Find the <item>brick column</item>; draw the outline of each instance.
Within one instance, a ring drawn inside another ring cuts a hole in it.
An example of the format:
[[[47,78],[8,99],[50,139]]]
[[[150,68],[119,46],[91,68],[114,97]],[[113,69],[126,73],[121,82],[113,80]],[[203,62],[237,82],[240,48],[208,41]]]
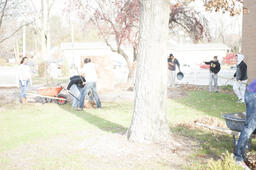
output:
[[[242,52],[245,56],[246,58],[245,60],[247,64],[248,68],[249,82],[256,78],[256,1],[254,0],[245,0],[245,4],[244,2],[245,7],[247,7],[250,13],[244,14],[243,19],[243,25],[242,44]]]

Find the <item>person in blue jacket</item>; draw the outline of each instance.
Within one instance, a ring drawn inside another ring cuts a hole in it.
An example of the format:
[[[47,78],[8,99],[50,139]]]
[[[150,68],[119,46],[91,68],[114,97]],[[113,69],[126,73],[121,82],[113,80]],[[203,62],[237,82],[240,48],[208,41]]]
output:
[[[246,168],[245,162],[245,153],[246,147],[248,143],[250,137],[256,128],[256,79],[254,79],[248,86],[246,90],[244,98],[245,98],[246,110],[246,120],[243,128],[240,134],[240,136],[237,143],[234,155],[236,160],[238,163]]]

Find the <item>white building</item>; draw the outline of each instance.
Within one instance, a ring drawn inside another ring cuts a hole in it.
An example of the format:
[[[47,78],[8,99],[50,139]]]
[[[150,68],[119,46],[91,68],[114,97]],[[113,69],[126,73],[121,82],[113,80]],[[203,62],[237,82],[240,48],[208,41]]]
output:
[[[116,53],[111,51],[109,47],[103,42],[93,42],[89,43],[63,43],[61,44],[61,48],[63,52],[65,58],[68,62],[71,68],[74,64],[77,68],[81,68],[83,59],[87,57],[89,57],[95,62],[98,75],[100,80],[98,81],[104,81],[99,84],[103,84],[112,88],[114,83],[115,84],[121,82],[125,82],[128,75],[128,69],[125,61],[123,57]],[[76,75],[78,72],[80,71],[76,71]]]
[[[203,63],[204,61],[208,61],[212,60],[214,56],[218,56],[218,60],[221,61],[226,55],[227,50],[231,50],[226,45],[222,44],[210,44],[212,43],[206,44],[178,44],[172,41],[169,41],[168,48],[169,53],[171,53],[179,60],[181,65],[189,65],[192,67],[196,67]]]

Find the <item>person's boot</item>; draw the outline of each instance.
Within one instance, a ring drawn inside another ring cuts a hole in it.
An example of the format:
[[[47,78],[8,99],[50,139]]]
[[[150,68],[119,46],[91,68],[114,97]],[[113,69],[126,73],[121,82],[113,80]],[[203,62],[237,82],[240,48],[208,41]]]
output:
[[[22,104],[25,104],[26,103],[26,99],[24,98],[22,98],[21,101]]]

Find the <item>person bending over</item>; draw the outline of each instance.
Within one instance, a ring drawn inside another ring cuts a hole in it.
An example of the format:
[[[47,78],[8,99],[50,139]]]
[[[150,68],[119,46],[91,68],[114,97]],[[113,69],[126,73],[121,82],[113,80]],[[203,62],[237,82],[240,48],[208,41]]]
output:
[[[86,83],[86,81],[84,77],[80,75],[76,75],[71,77],[70,76],[70,80],[69,83],[67,87],[67,90],[71,90],[72,94],[75,96],[73,100],[72,108],[77,109],[78,109],[79,104],[79,100],[76,100],[80,98],[80,96],[81,92],[84,87]]]

